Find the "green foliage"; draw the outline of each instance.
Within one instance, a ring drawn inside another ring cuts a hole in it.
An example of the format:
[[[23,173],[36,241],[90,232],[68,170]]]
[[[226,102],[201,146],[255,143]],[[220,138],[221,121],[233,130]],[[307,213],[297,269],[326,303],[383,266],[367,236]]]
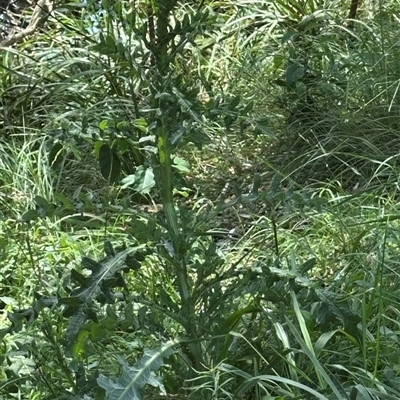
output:
[[[118,360],[121,364],[123,368],[123,374],[117,382],[101,374],[97,379],[100,386],[106,390],[106,399],[113,400],[122,400],[126,399],[139,400],[143,398],[140,393],[140,390],[144,385],[149,384],[155,387],[158,387],[161,393],[167,395],[164,386],[158,377],[152,372],[157,370],[163,366],[162,359],[163,357],[167,357],[174,353],[170,346],[166,346],[164,349],[154,350],[145,349],[144,354],[140,360],[133,366],[129,366],[122,357],[118,357]]]
[[[117,154],[111,149],[109,145],[104,144],[100,147],[99,154],[99,159],[100,169],[102,174],[105,179],[111,183],[117,181],[119,177],[121,168],[121,164]]]
[[[137,2],[86,2],[81,8],[61,3],[45,29],[15,49],[4,49],[0,55],[1,127],[0,259],[1,263],[1,376],[0,397],[36,399],[141,399],[165,397],[200,399],[362,399],[399,398],[397,345],[399,325],[397,255],[398,251],[397,148],[397,83],[395,2],[362,8],[350,30],[346,2],[306,0],[191,2],[141,0]],[[111,242],[129,244],[115,250]],[[104,242],[105,258],[97,257]]]
[[[96,300],[102,303],[114,304],[115,296],[112,290],[114,286],[124,287],[125,283],[119,272],[123,270],[126,272],[140,268],[140,262],[137,260],[143,260],[144,256],[137,249],[126,249],[115,253],[110,244],[106,246],[108,253],[106,258],[99,262],[83,256],[82,263],[82,268],[90,269],[91,273],[87,278],[81,273],[74,269],[71,272],[71,281],[80,285],[70,292],[67,300],[60,299],[61,303],[65,303],[67,306],[63,313],[65,317],[69,317],[69,323],[67,329],[67,337],[69,341],[73,341],[77,336],[88,317],[91,313],[91,318],[98,319],[93,316],[92,301]]]

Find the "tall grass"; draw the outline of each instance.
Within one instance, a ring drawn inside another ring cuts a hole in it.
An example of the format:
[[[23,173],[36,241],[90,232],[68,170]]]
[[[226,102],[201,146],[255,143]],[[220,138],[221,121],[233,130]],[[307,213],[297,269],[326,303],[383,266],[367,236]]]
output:
[[[210,277],[210,293],[221,293],[221,298],[208,303],[200,295],[194,310],[208,322],[209,309],[222,308],[194,342],[203,353],[195,371],[184,350],[166,360],[163,372],[171,397],[201,399],[399,399],[400,393],[398,346],[399,337],[398,262],[399,245],[398,179],[398,51],[393,1],[369,15],[365,9],[350,41],[342,24],[346,14],[340,2],[318,2],[309,0],[300,11],[297,2],[225,2],[220,13],[213,11],[215,26],[186,49],[193,57],[189,66],[179,56],[174,67],[189,81],[196,76],[204,102],[217,100],[206,96],[213,92],[221,97],[219,106],[226,112],[239,94],[243,115],[225,127],[217,118],[204,128],[213,140],[200,150],[191,146],[178,151],[193,163],[186,193],[196,193],[188,203],[190,211],[180,204],[178,221],[189,232],[203,230],[186,259],[191,268],[189,282],[199,277],[200,266],[217,268]],[[132,241],[142,239],[152,246],[163,215],[144,216],[124,191],[117,197],[96,172],[95,158],[88,148],[98,140],[99,127],[115,119],[135,120],[138,107],[148,112],[148,92],[136,93],[136,86],[150,71],[125,75],[126,67],[88,49],[94,39],[81,34],[79,46],[70,44],[80,24],[68,17],[54,29],[64,29],[64,36],[55,36],[52,48],[44,35],[24,44],[21,50],[2,53],[2,92],[9,105],[0,158],[1,272],[2,301],[6,312],[28,307],[35,297],[60,291],[67,298],[63,280],[87,253],[97,259],[104,238]],[[41,321],[3,339],[1,396],[27,398],[73,398],[69,391],[93,394],[98,371],[118,373],[117,355],[134,358],[144,349],[172,336],[183,337],[183,311],[176,317],[179,296],[171,267],[160,254],[170,246],[160,229],[157,254],[147,258],[141,269],[128,282],[134,294],[124,306],[100,308],[101,322],[110,332],[109,338],[95,334],[94,323],[82,331],[90,337],[87,358],[81,361],[63,353],[65,322],[60,312],[46,313]],[[72,215],[54,215],[27,223],[20,220],[24,212],[35,207],[35,195],[56,203],[60,194],[86,200],[79,190],[104,191],[101,201],[120,208],[100,208],[87,201],[99,230],[79,211],[73,218],[82,225],[64,224]],[[108,14],[98,28],[121,37],[127,44],[132,33],[115,24],[115,15]],[[302,61],[306,51],[312,83],[290,76],[291,66]],[[320,7],[329,17],[316,21],[318,36],[302,30],[309,15]],[[57,171],[48,155],[55,144],[61,144],[62,162]],[[300,43],[289,38],[296,30],[302,34]],[[136,43],[138,55],[150,56]],[[180,7],[179,16],[184,15],[190,5]],[[3,328],[9,323],[3,313],[1,323]],[[151,388],[148,396],[159,396]],[[311,107],[306,96],[315,99]]]

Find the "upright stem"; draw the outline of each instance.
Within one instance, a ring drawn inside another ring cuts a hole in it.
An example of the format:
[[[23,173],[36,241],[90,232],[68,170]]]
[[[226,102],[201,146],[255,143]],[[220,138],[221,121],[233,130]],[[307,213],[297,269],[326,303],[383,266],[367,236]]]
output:
[[[183,304],[186,304],[190,298],[190,294],[186,268],[186,266],[182,257],[180,246],[181,237],[178,225],[178,217],[173,202],[172,170],[170,150],[168,139],[168,122],[164,119],[162,119],[162,126],[159,127],[157,131],[158,141],[158,152],[161,176],[163,208],[171,237],[173,241],[176,259],[177,275],[180,295]]]
[[[156,47],[156,54],[154,54],[156,59],[156,64],[158,72],[162,74],[166,73],[169,67],[169,63],[168,50],[170,44],[169,29],[170,16],[171,12],[175,7],[177,3],[177,0],[155,0],[156,8],[155,13],[157,21],[156,36],[157,40]]]
[[[169,103],[164,104],[164,100],[160,99],[156,106],[162,115],[157,117],[157,128],[156,132],[157,138],[159,173],[160,184],[162,188],[161,193],[164,212],[168,229],[174,250],[171,262],[175,270],[181,302],[180,314],[183,320],[182,324],[188,337],[195,340],[187,344],[193,364],[196,369],[201,366],[202,358],[200,345],[197,341],[197,333],[195,306],[191,294],[186,261],[186,254],[187,248],[184,235],[180,230],[177,212],[174,206],[173,196],[171,148],[170,133],[173,128],[173,123],[176,113]],[[154,80],[153,84],[157,92],[168,91],[167,85],[171,62],[170,51],[174,37],[170,31],[170,15],[177,2],[176,0],[154,0],[154,14],[156,18],[156,38],[154,46],[155,68]]]

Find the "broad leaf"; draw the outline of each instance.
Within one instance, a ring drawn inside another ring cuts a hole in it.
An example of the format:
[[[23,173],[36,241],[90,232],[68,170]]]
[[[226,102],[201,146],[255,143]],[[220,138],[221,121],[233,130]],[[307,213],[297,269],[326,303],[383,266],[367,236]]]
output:
[[[121,170],[121,162],[119,158],[117,153],[107,144],[103,144],[100,148],[99,153],[99,163],[102,176],[110,183],[114,183],[118,180]]]
[[[54,144],[48,154],[48,161],[50,166],[53,167],[58,165],[61,163],[65,156],[65,150],[61,143],[57,142],[59,143]]]
[[[123,188],[128,188],[126,187],[132,186],[138,193],[145,194],[149,194],[152,188],[154,187],[155,183],[153,169],[150,167],[146,167],[142,165],[137,168],[137,169],[134,175],[130,175],[122,180]]]
[[[21,220],[23,222],[28,222],[28,223],[35,220],[39,218],[39,213],[35,210],[28,210],[22,215]]]
[[[173,159],[173,167],[177,169],[182,172],[190,172],[191,168],[190,163],[185,160],[177,156],[176,155]]]

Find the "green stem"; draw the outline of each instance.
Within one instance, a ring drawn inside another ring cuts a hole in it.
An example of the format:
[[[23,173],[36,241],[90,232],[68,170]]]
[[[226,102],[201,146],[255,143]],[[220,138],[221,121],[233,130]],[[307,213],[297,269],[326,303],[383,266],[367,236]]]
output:
[[[172,170],[170,150],[167,133],[168,129],[168,122],[164,119],[162,119],[162,125],[157,129],[158,143],[158,152],[161,175],[162,193],[162,202],[168,228],[174,246],[176,261],[178,262],[175,263],[179,289],[180,294],[183,305],[187,305],[190,300],[190,294],[186,267],[182,253],[181,244],[182,239],[178,225],[178,220],[176,211],[173,202]]]
[[[175,7],[177,3],[177,0],[161,0],[154,2],[156,3],[155,12],[157,24],[156,33],[157,40],[156,49],[156,64],[158,72],[164,74],[168,71],[169,65],[168,50],[170,42],[170,38],[168,36],[169,31],[170,15],[172,11]]]
[[[182,325],[190,339],[197,339],[198,333],[198,325],[196,321],[195,305],[191,295],[186,262],[186,255],[188,242],[182,233],[178,221],[178,216],[174,206],[173,197],[171,148],[169,134],[175,113],[170,108],[170,104],[164,104],[161,99],[157,108],[162,111],[162,116],[158,118],[157,137],[159,173],[163,208],[166,220],[167,227],[175,253],[171,258],[170,262],[174,268],[176,275],[178,288],[181,300],[180,315],[184,321]],[[162,78],[161,82],[166,82],[165,77],[169,75],[171,58],[169,56],[169,51],[174,38],[170,31],[170,16],[178,0],[155,0],[153,6],[156,19],[156,26],[154,52],[157,75]],[[200,368],[202,360],[201,348],[197,342],[190,342],[187,346],[192,356],[193,365],[196,369]],[[159,86],[157,90],[163,91]]]

